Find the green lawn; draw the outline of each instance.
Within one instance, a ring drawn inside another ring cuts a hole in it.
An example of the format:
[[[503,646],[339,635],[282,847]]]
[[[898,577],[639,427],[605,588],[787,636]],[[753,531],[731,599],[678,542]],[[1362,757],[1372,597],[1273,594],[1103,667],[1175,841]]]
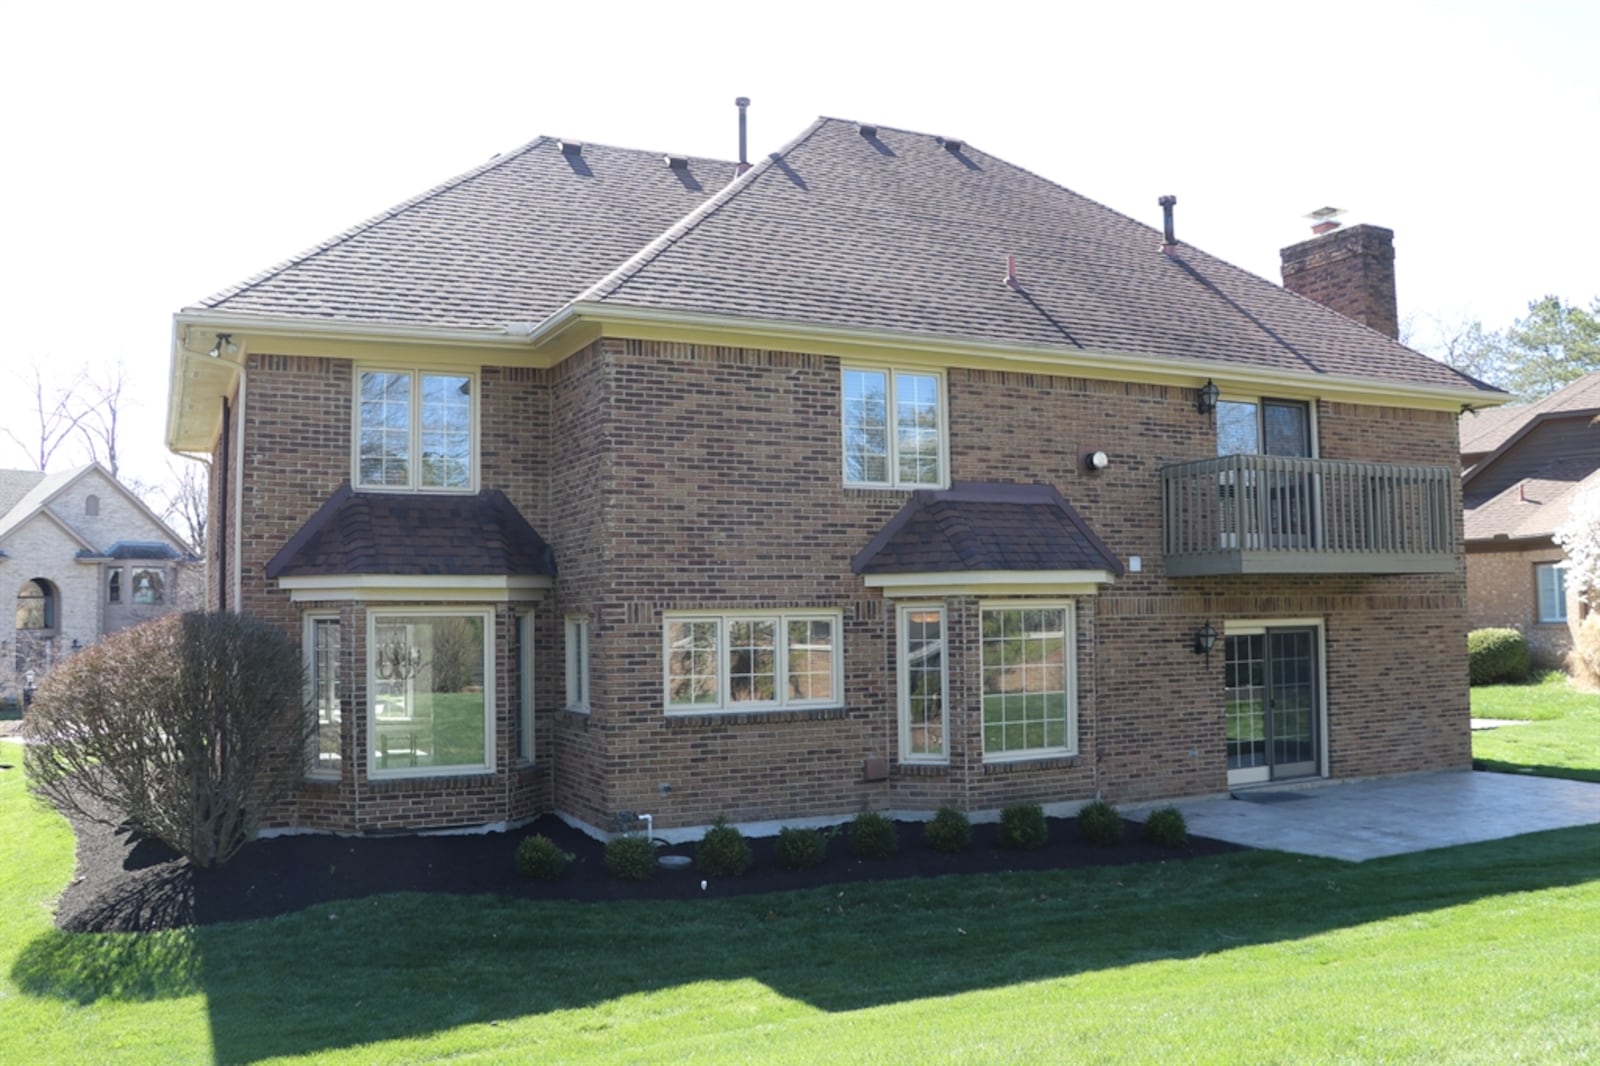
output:
[[[1470,694],[1473,717],[1517,720],[1528,723],[1476,731],[1473,735],[1473,757],[1486,769],[1600,782],[1600,694],[1577,689],[1561,672],[1551,672],[1528,683],[1473,687]]]
[[[1580,1062],[1600,1057],[1600,828],[1562,831],[1357,865],[1271,853],[1078,872],[943,878],[704,902],[583,904],[401,895],[333,904],[273,920],[154,935],[67,935],[50,926],[49,901],[70,876],[72,841],[63,821],[26,800],[18,769],[0,773],[0,1035],[0,1061],[36,1063],[335,1062],[995,1062]],[[15,746],[2,746],[0,762],[20,761]]]

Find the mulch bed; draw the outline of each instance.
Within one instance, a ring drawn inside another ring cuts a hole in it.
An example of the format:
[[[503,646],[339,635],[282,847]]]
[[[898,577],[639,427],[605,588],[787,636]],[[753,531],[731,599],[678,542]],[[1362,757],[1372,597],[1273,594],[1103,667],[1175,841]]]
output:
[[[923,841],[921,824],[898,824],[900,850],[887,859],[859,859],[850,854],[842,831],[829,841],[827,859],[815,870],[790,871],[780,868],[773,855],[775,838],[752,838],[755,864],[744,876],[709,879],[693,868],[662,869],[648,882],[623,882],[605,872],[602,844],[550,815],[511,832],[450,835],[355,837],[301,834],[254,841],[221,867],[197,870],[160,843],[131,831],[76,818],[77,873],[58,904],[57,925],[68,931],[145,931],[283,915],[320,903],[405,891],[585,901],[706,898],[822,887],[844,883],[902,878],[1175,861],[1242,850],[1237,844],[1193,837],[1183,849],[1162,848],[1142,840],[1140,824],[1128,822],[1123,842],[1107,848],[1080,839],[1072,819],[1051,819],[1049,842],[1037,851],[1015,851],[996,845],[997,825],[974,825],[970,849],[953,856],[931,850]],[[542,833],[577,857],[556,882],[526,881],[515,873],[513,858],[518,841],[534,833]],[[663,854],[693,855],[694,844],[663,847]]]

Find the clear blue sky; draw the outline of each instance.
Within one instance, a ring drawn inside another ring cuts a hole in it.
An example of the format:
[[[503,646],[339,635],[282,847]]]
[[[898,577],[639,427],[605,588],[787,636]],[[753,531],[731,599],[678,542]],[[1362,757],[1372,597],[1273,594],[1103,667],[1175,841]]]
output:
[[[750,95],[752,152],[774,151],[821,113],[955,136],[1156,226],[1159,194],[1175,193],[1180,237],[1275,281],[1280,247],[1310,235],[1303,214],[1328,203],[1396,231],[1399,303],[1424,348],[1434,319],[1503,328],[1546,292],[1586,304],[1600,293],[1595,257],[1596,117],[1600,108],[1600,3],[1102,4],[649,4],[457,3],[411,7],[325,2],[260,4],[30,5],[6,15],[0,83],[9,106],[0,176],[8,194],[5,294],[16,335],[4,366],[13,375],[39,359],[50,371],[122,360],[128,372],[127,473],[150,482],[164,477],[163,424],[172,312],[542,132],[641,148],[730,156],[736,151],[735,95]],[[30,424],[18,382],[0,374],[0,427]],[[24,455],[0,438],[0,466],[26,466]]]

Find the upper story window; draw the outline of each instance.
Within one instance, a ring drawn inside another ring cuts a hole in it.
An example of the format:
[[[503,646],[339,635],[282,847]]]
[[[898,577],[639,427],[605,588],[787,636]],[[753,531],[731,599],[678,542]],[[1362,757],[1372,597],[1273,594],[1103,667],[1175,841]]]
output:
[[[461,372],[364,369],[358,372],[356,427],[356,488],[416,491],[470,491],[475,483],[475,375]]]
[[[947,454],[942,375],[933,372],[880,368],[845,367],[842,371],[842,426],[845,484],[874,487],[939,487],[946,483]]]
[[[57,625],[57,598],[55,587],[46,579],[36,578],[22,584],[17,596],[15,627],[20,630],[54,630]]]
[[[1256,454],[1291,457],[1310,457],[1314,456],[1312,423],[1309,404],[1297,401],[1263,399],[1258,402],[1220,401],[1217,408],[1217,455]]]
[[[98,516],[100,512],[100,501],[97,495],[91,494],[86,497],[84,502],[85,514],[88,516]]]

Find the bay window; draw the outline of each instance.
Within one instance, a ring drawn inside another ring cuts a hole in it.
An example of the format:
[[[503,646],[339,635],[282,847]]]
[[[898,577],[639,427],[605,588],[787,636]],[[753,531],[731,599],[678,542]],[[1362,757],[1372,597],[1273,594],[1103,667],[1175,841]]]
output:
[[[368,617],[368,767],[373,777],[489,772],[494,768],[493,713],[492,612],[485,610],[440,610],[370,611]]]
[[[910,762],[943,762],[948,760],[946,703],[947,679],[945,649],[945,611],[940,606],[902,606],[899,610],[898,645],[898,680],[901,759]]]
[[[1031,604],[985,606],[981,611],[983,742],[985,760],[1074,754],[1077,750],[1075,671],[1075,624],[1071,604],[1047,605]]]

